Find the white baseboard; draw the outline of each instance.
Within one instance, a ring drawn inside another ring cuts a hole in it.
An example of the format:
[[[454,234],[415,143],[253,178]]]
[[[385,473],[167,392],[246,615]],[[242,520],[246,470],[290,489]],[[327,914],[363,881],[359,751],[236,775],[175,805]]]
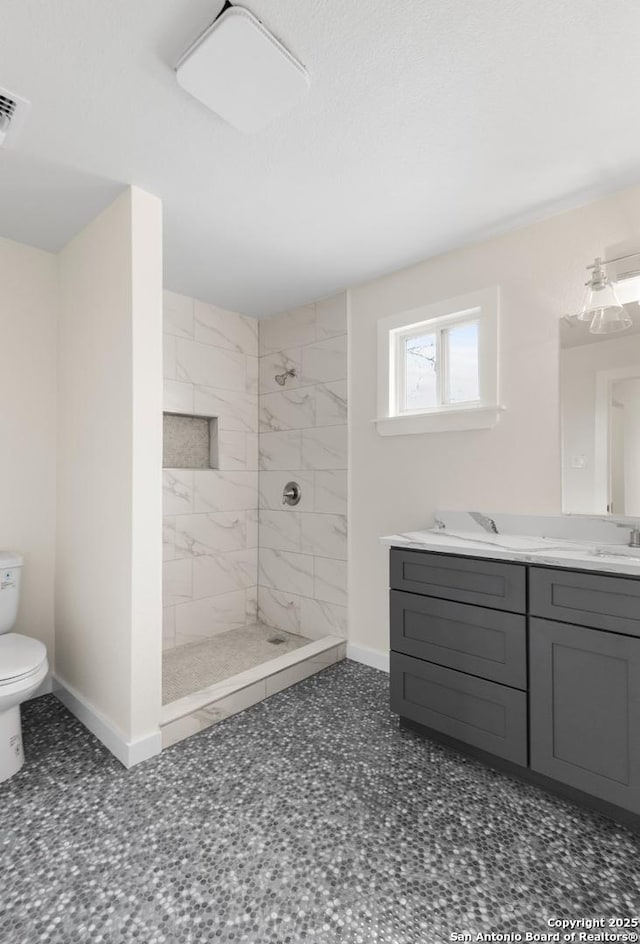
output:
[[[389,652],[378,650],[348,642],[346,652],[347,658],[361,663],[382,671],[389,673]]]
[[[54,676],[53,691],[56,696],[83,725],[102,742],[105,746],[127,769],[160,753],[161,749],[161,736],[160,729],[140,738],[128,740],[122,731],[115,726],[97,709],[92,705],[70,685],[58,676]]]

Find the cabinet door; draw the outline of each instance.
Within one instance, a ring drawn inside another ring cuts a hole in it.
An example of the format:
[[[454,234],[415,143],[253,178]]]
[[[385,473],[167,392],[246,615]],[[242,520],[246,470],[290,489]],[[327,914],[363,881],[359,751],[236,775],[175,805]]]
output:
[[[573,787],[636,813],[640,813],[640,639],[560,623],[532,618],[530,623],[530,761],[532,769]]]

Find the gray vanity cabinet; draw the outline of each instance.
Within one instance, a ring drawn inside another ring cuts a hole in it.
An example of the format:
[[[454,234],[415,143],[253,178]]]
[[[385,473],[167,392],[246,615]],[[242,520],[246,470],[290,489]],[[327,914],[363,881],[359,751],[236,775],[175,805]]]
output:
[[[532,617],[530,624],[530,769],[616,805],[640,814],[640,639]]]
[[[640,586],[638,578],[392,547],[390,564],[391,668],[391,707],[405,723],[546,787],[568,795],[638,827],[640,823]]]

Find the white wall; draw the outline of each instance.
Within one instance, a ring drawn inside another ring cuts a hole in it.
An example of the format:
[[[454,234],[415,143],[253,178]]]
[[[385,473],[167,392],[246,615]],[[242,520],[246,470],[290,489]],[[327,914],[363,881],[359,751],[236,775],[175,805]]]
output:
[[[640,189],[634,189],[536,225],[441,256],[350,291],[349,349],[350,455],[350,568],[349,601],[350,643],[380,651],[388,650],[388,554],[377,542],[381,535],[430,525],[435,508],[472,508],[508,512],[557,513],[561,510],[558,381],[558,318],[579,306],[586,264],[613,244],[640,236]],[[501,353],[502,403],[508,408],[495,430],[388,437],[380,437],[371,421],[376,416],[376,320],[391,314],[493,285],[501,285],[502,307]]]
[[[347,636],[347,476],[348,452],[347,411],[347,309],[345,293],[260,321],[260,489],[259,616],[265,624],[315,639],[328,635]],[[301,488],[301,500],[297,506],[283,505],[282,492],[288,481],[297,481]],[[273,379],[289,369],[297,373],[281,386]]]
[[[130,326],[132,340],[131,369],[132,381],[131,424],[132,460],[131,481],[131,693],[132,701],[129,733],[132,740],[141,739],[150,731],[157,732],[161,699],[162,607],[162,482],[161,477],[162,451],[162,427],[160,414],[163,400],[162,381],[162,321],[163,255],[162,204],[158,197],[132,187],[123,201],[129,204],[131,237],[131,303]],[[134,759],[142,759],[144,752]]]
[[[175,469],[164,471],[163,647],[167,649],[204,639],[256,621],[257,608],[258,534],[258,321],[170,291],[164,292],[164,410],[170,412],[217,417],[218,469],[196,470]]]
[[[161,205],[157,199],[132,187],[71,241],[59,256],[60,276],[57,532],[56,589],[56,674],[66,687],[129,744],[156,735],[160,713],[161,605],[161,423],[162,401],[161,337],[162,302]]]
[[[19,550],[24,556],[21,602],[16,631],[39,639],[47,645],[51,663],[54,655],[54,600],[55,508],[57,269],[55,255],[0,238],[0,432],[0,548]]]

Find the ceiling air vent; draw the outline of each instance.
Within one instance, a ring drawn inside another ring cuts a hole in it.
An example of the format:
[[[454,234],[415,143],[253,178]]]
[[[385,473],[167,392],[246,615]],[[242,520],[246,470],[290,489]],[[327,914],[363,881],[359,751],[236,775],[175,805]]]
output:
[[[0,147],[6,147],[13,142],[25,118],[30,106],[29,102],[25,99],[6,89],[0,87]]]

